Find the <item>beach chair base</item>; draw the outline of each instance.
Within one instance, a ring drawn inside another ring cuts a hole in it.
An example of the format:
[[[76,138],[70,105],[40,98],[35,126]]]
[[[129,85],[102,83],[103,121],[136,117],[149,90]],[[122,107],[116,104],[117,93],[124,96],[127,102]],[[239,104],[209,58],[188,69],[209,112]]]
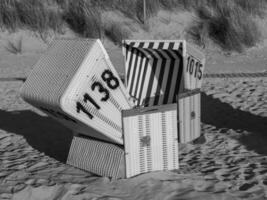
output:
[[[82,135],[75,135],[73,138],[68,157],[67,164],[71,165],[78,168],[88,171],[101,176],[109,177],[113,179],[125,178],[125,169],[124,150],[120,146],[113,144],[100,141],[86,137]]]

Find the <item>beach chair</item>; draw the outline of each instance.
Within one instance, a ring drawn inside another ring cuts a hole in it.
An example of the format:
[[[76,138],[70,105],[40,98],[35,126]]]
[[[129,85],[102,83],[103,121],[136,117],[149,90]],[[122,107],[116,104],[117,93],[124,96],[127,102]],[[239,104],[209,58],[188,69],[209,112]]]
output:
[[[153,82],[151,90],[161,92],[154,95],[150,92],[145,98],[132,102],[128,99],[135,99],[136,95],[132,91],[137,91],[136,94],[142,94],[136,89],[136,80],[130,75],[126,78],[127,88],[125,88],[100,41],[95,39],[56,39],[49,46],[47,51],[36,64],[21,90],[21,96],[27,102],[40,109],[58,121],[72,130],[74,135],[68,155],[67,164],[89,171],[98,175],[110,177],[114,179],[131,177],[146,172],[161,170],[179,169],[178,152],[178,142],[188,142],[199,135],[200,111],[200,96],[199,89],[188,90],[184,78],[184,62],[183,54],[185,42],[169,43],[170,47],[179,48],[169,52],[165,49],[156,51],[148,55],[148,50],[143,50],[139,47],[141,52],[148,56],[142,61],[138,57],[136,63],[131,68],[144,74],[145,66],[151,71],[151,76],[143,78],[146,84],[142,86],[148,94],[147,83]],[[167,87],[158,89],[157,80],[153,74],[153,66],[160,67],[160,71],[164,71],[162,66],[167,66],[169,72],[162,77],[160,82],[167,84],[169,80],[163,78],[172,75],[171,81],[176,86],[168,92]],[[159,59],[160,51],[164,56],[169,55],[169,59],[158,61],[162,64],[155,65],[153,59]],[[130,50],[123,50],[127,52],[126,69],[131,62],[127,60],[131,55]],[[130,80],[135,80],[131,90],[129,88]],[[153,64],[141,65],[144,61]]]
[[[142,106],[146,107],[160,105],[178,103],[178,108],[179,142],[184,143],[189,142],[200,136],[200,90],[203,78],[205,60],[205,56],[201,52],[190,45],[183,40],[124,40],[123,43],[122,49],[125,60],[125,80],[127,91],[134,101],[135,106]],[[178,96],[182,97],[177,99]]]

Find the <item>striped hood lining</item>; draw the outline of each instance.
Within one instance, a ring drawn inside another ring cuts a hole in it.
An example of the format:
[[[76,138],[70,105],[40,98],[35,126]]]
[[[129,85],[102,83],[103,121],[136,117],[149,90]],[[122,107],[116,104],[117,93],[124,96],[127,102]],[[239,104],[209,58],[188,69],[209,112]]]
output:
[[[145,42],[141,41],[139,42],[124,42],[123,46],[123,50],[126,61],[126,73],[125,80],[129,94],[136,100],[135,104],[138,106],[142,105],[145,106],[149,106],[167,104],[176,102],[176,97],[178,93],[182,78],[183,66],[183,58],[182,54],[183,48],[183,42]]]
[[[179,50],[165,49],[155,49],[143,48],[129,47],[127,51],[131,51],[133,55],[134,54],[139,54],[144,57],[150,58],[167,59],[165,60],[178,59],[182,57],[182,56],[181,52]]]

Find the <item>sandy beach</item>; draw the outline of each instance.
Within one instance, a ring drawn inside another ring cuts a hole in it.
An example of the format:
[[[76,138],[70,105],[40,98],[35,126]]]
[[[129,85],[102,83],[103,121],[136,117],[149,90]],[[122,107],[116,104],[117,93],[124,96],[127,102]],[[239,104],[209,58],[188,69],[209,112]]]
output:
[[[202,89],[201,98],[201,126],[202,136],[193,142],[179,146],[180,169],[170,172],[155,172],[144,174],[128,179],[112,180],[83,171],[65,164],[73,133],[40,111],[27,104],[20,98],[19,91],[23,83],[19,78],[25,78],[46,47],[43,42],[35,38],[31,45],[27,46],[29,38],[25,38],[22,54],[12,54],[5,49],[6,37],[12,37],[4,34],[1,38],[0,55],[0,133],[0,199],[27,200],[43,200],[47,199],[78,200],[89,199],[93,200],[148,199],[170,200],[175,199],[250,199],[267,199],[267,111],[267,80],[266,73],[244,77],[205,78]],[[205,73],[263,72],[267,70],[266,63],[266,55],[267,47],[263,46],[241,55],[231,57],[210,52]],[[107,46],[108,51],[112,52],[111,59],[119,72],[123,74],[123,67],[121,63],[121,49],[111,46]]]

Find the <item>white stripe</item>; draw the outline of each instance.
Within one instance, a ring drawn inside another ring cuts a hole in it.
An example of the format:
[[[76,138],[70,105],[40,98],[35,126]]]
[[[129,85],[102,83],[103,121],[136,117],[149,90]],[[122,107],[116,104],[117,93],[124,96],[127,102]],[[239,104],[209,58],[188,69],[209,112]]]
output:
[[[137,56],[137,62],[136,66],[134,65],[132,66],[136,68],[135,74],[132,74],[133,78],[132,76],[133,79],[132,80],[133,83],[130,84],[131,85],[133,84],[132,89],[132,94],[131,94],[132,96],[135,92],[137,85],[138,73],[140,69],[140,62],[142,57],[138,51]]]
[[[138,77],[140,81],[138,84],[139,84],[139,87],[135,89],[137,89],[136,97],[139,97],[140,92],[141,88],[142,88],[141,83],[145,68],[145,64],[147,61],[148,58],[149,60],[149,54],[147,52],[140,49],[139,50],[145,54],[145,58],[144,56],[142,66],[140,66],[141,74],[140,72],[140,77]],[[149,44],[150,43],[145,43],[144,46],[144,48],[147,48]]]
[[[190,108],[190,113],[189,111],[190,117],[190,140],[191,142],[194,138],[195,139],[196,132],[195,130],[195,126],[196,118],[192,118],[191,114],[193,113],[191,112],[195,112],[196,115],[194,103],[194,99],[195,95],[192,96],[190,96],[188,97],[190,101],[189,103],[190,105],[189,104]]]
[[[139,56],[137,66],[136,74],[133,87],[132,91],[133,91],[132,93],[134,94],[137,89],[137,97],[139,93],[138,94],[138,90],[140,90],[140,85],[142,85],[138,82],[137,81],[141,76],[142,78],[143,71],[142,73],[146,59],[144,57],[143,60],[142,66],[140,66],[141,62],[141,58],[144,56],[140,55]],[[148,43],[145,43],[143,47],[144,48],[146,48],[148,45]],[[138,76],[138,74],[141,69],[141,72],[139,78]],[[143,54],[144,52],[145,51],[141,51]],[[137,50],[139,50],[140,51],[140,49],[143,49],[141,48]],[[139,87],[138,89],[138,85],[139,83]]]
[[[136,57],[137,50],[135,48],[133,51],[133,56],[131,66],[129,66],[131,69],[129,73],[129,80],[126,82],[128,82],[127,87],[127,91],[130,92],[130,86],[132,81],[133,75],[134,65]]]
[[[191,122],[190,124],[191,119],[190,114],[191,116],[190,107],[190,97],[185,97],[184,100],[184,108],[185,122],[184,120],[185,126],[185,137],[186,135],[185,139],[186,138],[185,142],[189,142],[191,139],[191,126],[190,128]]]
[[[141,42],[135,42],[133,46],[134,47],[138,48]]]
[[[200,94],[196,94],[195,96],[194,94],[194,104],[195,108],[194,108],[196,112],[196,117],[195,121],[196,119],[195,128],[196,138],[200,136]]]
[[[173,50],[177,50],[178,52],[180,45],[179,41],[178,43],[177,41],[175,44],[174,42]]]
[[[141,100],[140,104],[142,104],[144,99],[146,96],[147,91],[148,89],[148,85],[149,79],[151,72],[154,60],[153,59],[149,59],[149,62],[147,66],[148,68],[146,74],[145,80],[144,82],[143,89],[140,100]]]
[[[179,118],[178,116],[179,120],[179,141],[180,143],[184,143],[185,139],[184,136],[185,132],[184,127],[184,107],[183,103],[184,105],[183,101],[184,103],[184,98],[178,100],[178,104],[179,108],[178,107],[179,114]]]

